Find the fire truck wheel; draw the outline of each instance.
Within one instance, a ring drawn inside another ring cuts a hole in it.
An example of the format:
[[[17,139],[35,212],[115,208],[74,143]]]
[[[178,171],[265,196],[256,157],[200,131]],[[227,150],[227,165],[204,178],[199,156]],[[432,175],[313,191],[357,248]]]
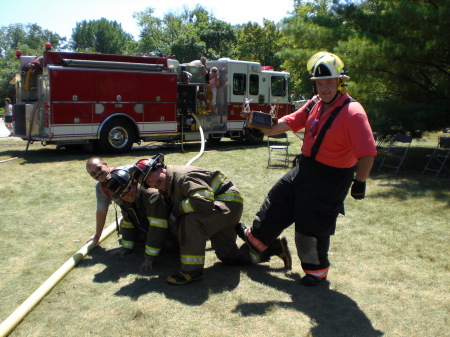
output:
[[[123,120],[114,120],[114,119],[107,122],[102,128],[99,141],[99,145],[101,150],[106,153],[123,153],[128,152],[131,148],[133,144],[135,138],[133,129],[129,123]]]

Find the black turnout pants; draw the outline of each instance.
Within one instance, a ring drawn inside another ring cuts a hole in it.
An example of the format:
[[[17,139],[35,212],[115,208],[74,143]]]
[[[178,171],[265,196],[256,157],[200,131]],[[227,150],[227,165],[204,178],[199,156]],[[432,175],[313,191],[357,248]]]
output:
[[[353,179],[354,173],[354,168],[347,168],[343,169],[331,167],[320,163],[308,157],[300,156],[299,163],[287,173],[272,187],[256,215],[253,222],[252,235],[268,246],[289,226],[295,223],[297,249],[299,244],[298,237],[309,237],[314,239],[318,261],[312,265],[310,259],[305,259],[299,254],[303,270],[317,270],[329,267],[328,254],[330,238],[335,232],[337,218],[339,213],[344,214],[344,201]]]

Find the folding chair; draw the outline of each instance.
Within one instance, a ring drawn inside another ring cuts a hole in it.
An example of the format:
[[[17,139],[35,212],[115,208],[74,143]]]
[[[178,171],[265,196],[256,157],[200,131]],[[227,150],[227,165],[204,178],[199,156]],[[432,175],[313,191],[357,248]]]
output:
[[[436,176],[438,176],[444,168],[450,173],[450,168],[446,167],[446,163],[450,155],[450,136],[438,136],[438,143],[437,147],[433,150],[432,154],[426,156],[429,158],[427,163],[425,167],[422,172],[423,175],[427,171],[436,172]]]
[[[380,171],[382,167],[386,167],[396,169],[395,173],[397,174],[399,170],[403,163],[412,141],[412,138],[413,137],[401,134],[397,134],[391,140],[387,149],[385,149],[378,171]]]
[[[288,153],[289,144],[288,133],[281,133],[283,134],[273,135],[267,137],[268,141],[268,155],[269,153],[268,162],[268,167],[281,166],[287,167],[290,164],[288,163],[289,157],[289,151]],[[278,162],[278,165],[275,163]]]

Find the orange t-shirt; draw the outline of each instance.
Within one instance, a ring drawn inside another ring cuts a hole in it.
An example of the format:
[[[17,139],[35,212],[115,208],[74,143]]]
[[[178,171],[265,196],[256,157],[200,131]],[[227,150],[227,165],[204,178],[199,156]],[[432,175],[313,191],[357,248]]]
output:
[[[377,155],[375,142],[371,128],[365,111],[359,102],[351,102],[342,108],[326,133],[315,159],[319,162],[329,166],[340,168],[348,168],[354,166],[360,157]],[[311,156],[311,150],[325,122],[329,117],[332,111],[343,104],[346,99],[350,97],[347,93],[337,100],[323,116],[319,118],[323,105],[321,101],[317,102],[307,117],[306,108],[310,102],[309,100],[303,107],[291,114],[280,118],[295,132],[305,128],[304,142],[301,150],[303,155],[307,156]]]

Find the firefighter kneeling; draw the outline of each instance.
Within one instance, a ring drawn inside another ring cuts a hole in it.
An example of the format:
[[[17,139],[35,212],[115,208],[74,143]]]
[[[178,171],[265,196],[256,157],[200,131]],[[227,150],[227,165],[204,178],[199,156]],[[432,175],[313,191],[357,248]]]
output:
[[[291,268],[291,259],[286,240],[282,238],[276,239],[272,249],[263,254],[251,252],[246,244],[237,249],[235,226],[239,223],[243,210],[243,198],[238,189],[228,178],[219,171],[214,171],[192,166],[180,166],[164,165],[164,155],[160,154],[150,159],[139,160],[134,167],[130,169],[131,178],[146,188],[157,188],[160,194],[172,208],[168,220],[169,228],[178,237],[180,248],[181,271],[167,278],[168,283],[178,285],[187,284],[202,279],[205,260],[205,248],[207,239],[211,238],[211,243],[219,260],[226,264],[253,264],[268,261],[271,255],[278,255],[283,258],[286,267]]]
[[[152,269],[154,259],[157,257],[162,249],[168,249],[175,250],[178,246],[176,238],[170,233],[167,219],[170,212],[170,207],[160,195],[156,189],[144,189],[139,184],[132,181],[129,172],[127,168],[119,168],[111,171],[107,181],[107,187],[114,200],[120,199],[130,206],[122,211],[123,217],[122,224],[120,230],[122,237],[121,242],[121,247],[112,251],[110,255],[125,255],[133,250],[137,241],[144,239],[145,245],[145,259],[139,267],[139,269],[144,270]]]

